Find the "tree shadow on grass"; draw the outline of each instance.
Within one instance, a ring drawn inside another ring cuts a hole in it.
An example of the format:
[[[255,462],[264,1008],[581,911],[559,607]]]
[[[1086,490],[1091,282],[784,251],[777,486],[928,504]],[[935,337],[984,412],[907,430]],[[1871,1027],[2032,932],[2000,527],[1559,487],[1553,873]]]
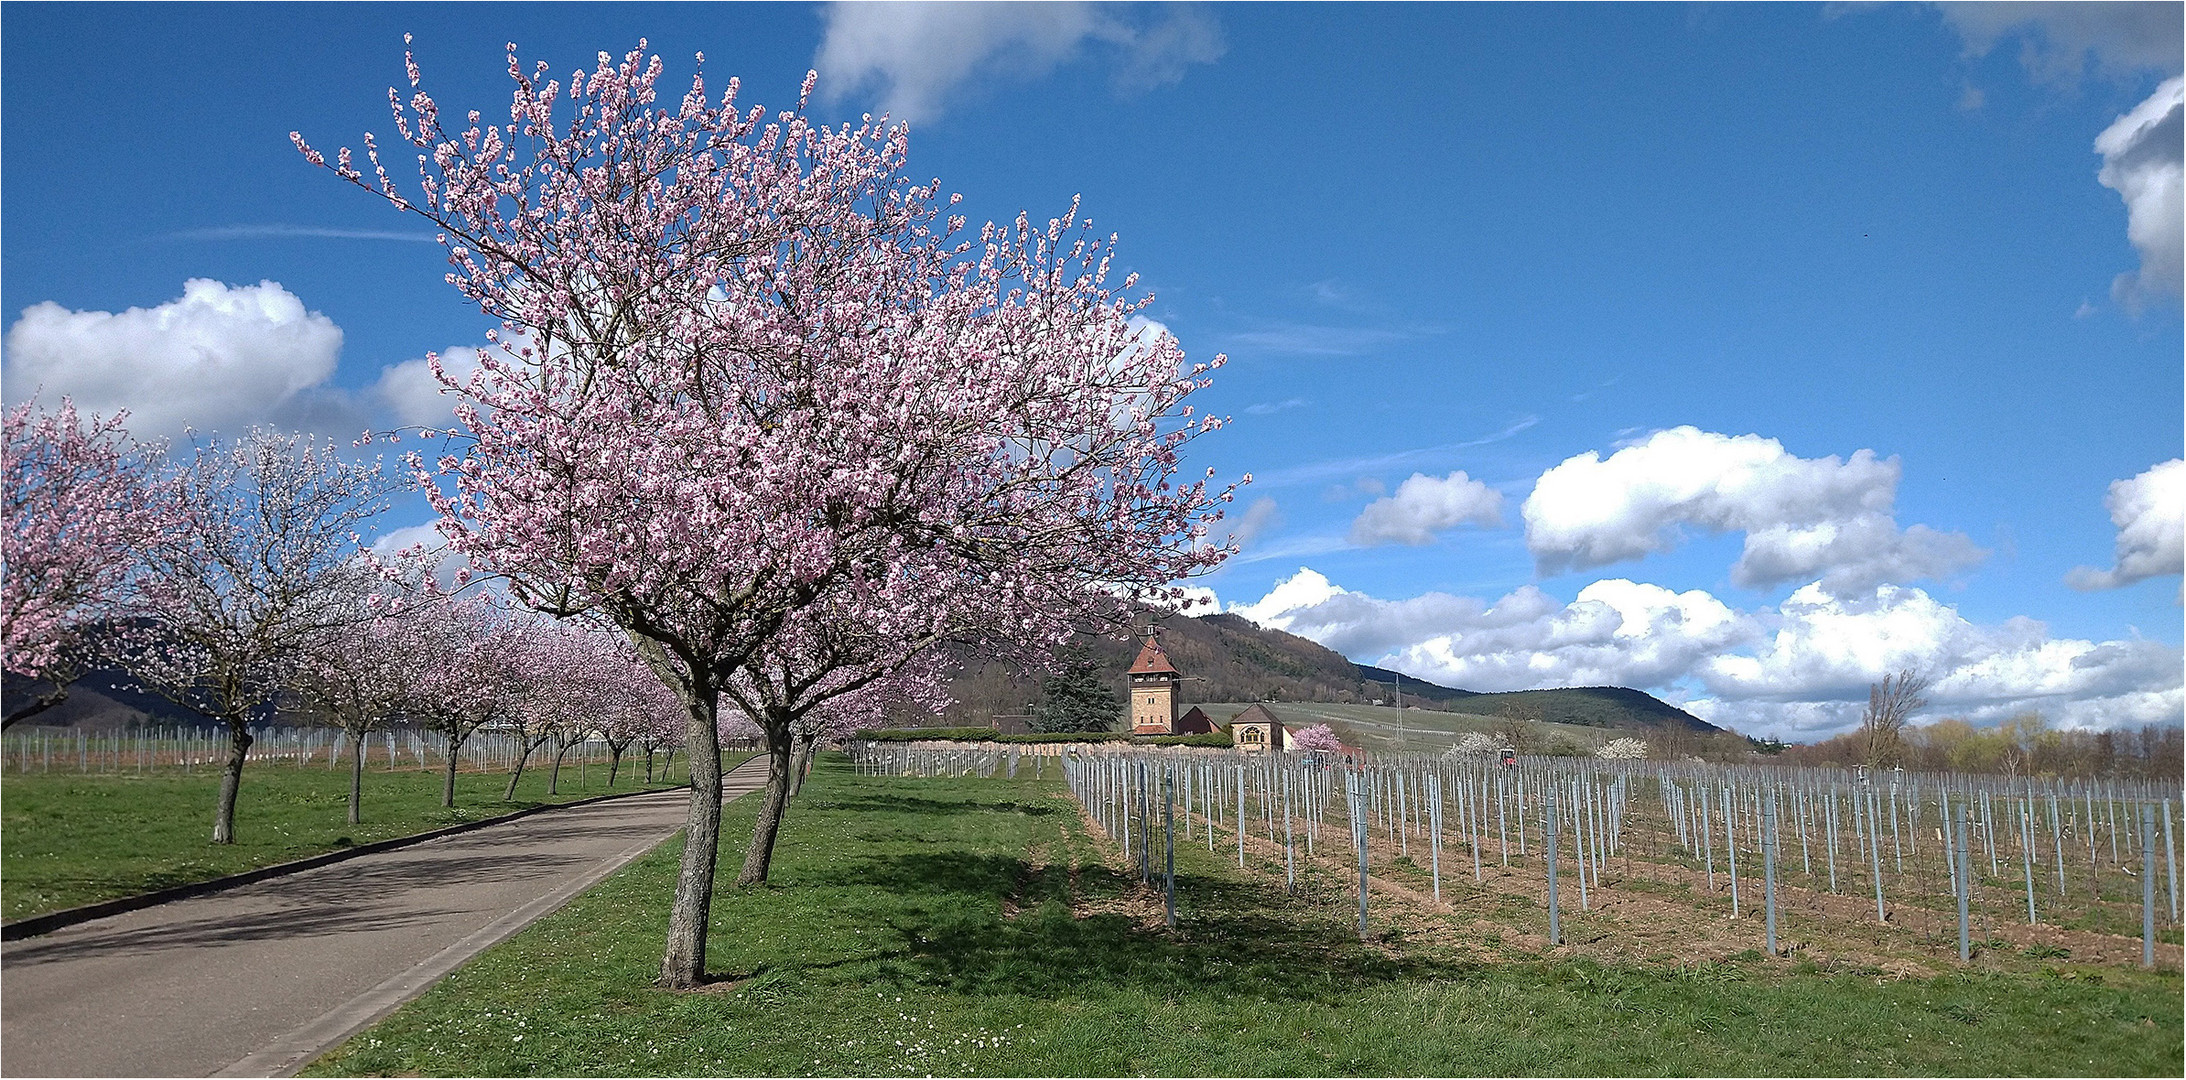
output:
[[[1184,993],[1334,1003],[1370,986],[1430,979],[1472,981],[1481,975],[1478,965],[1418,956],[1393,955],[1364,945],[1341,923],[1280,917],[1280,909],[1295,902],[1273,887],[1228,878],[1178,874],[1179,925],[1174,933],[1122,913],[1073,914],[1070,900],[1127,898],[1124,902],[1160,904],[1159,895],[1103,866],[1037,868],[1018,858],[962,853],[917,853],[876,857],[840,871],[836,883],[872,886],[892,894],[942,897],[939,915],[924,919],[899,911],[874,913],[868,927],[886,927],[904,941],[904,948],[874,958],[880,974],[974,995],[1013,994],[1049,999],[1127,992],[1172,998]],[[997,901],[1007,895],[1023,909],[1015,919],[1001,916]]]
[[[1013,813],[1031,816],[1044,816],[1058,813],[1057,806],[1040,803],[1025,803],[1012,800],[988,801],[975,799],[939,800],[912,796],[868,794],[842,798],[801,801],[793,805],[800,811],[830,810],[858,813],[914,814]]]

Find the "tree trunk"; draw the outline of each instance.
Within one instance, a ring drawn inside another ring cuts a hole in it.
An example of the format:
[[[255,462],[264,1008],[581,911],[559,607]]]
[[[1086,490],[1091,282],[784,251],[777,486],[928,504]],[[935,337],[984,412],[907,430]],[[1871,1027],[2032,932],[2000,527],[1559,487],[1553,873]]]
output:
[[[361,730],[351,732],[354,753],[352,765],[347,818],[349,824],[355,825],[361,823],[361,785],[364,766],[365,741],[368,734]]]
[[[720,835],[721,793],[720,760],[716,722],[718,704],[712,691],[700,686],[687,699],[688,772],[691,780],[681,865],[671,912],[660,982],[670,989],[692,989],[705,981],[706,943]]]
[[[739,888],[765,883],[771,864],[771,858],[793,779],[792,746],[786,723],[770,723],[766,741],[769,769],[768,781],[744,864],[738,880]]]
[[[807,777],[818,740],[815,736],[801,734],[795,737],[790,797],[794,797],[801,793],[802,785]]]
[[[550,771],[549,795],[558,795],[558,775],[568,751],[573,744],[557,741],[557,748],[552,760]]]
[[[653,783],[654,775],[654,766],[655,748],[648,746],[644,751],[646,778],[646,783],[649,787]]]
[[[624,752],[624,748],[613,743],[608,743],[611,751],[610,773],[606,783],[607,789],[613,789],[619,768],[619,763]]]
[[[450,732],[446,750],[446,759],[444,766],[442,801],[443,807],[452,809],[455,805],[456,780],[460,746],[464,740]]]
[[[254,741],[248,730],[246,719],[232,716],[228,721],[231,737],[231,743],[222,774],[212,838],[212,842],[218,844],[233,844],[235,839],[234,812],[243,767],[248,749]]]
[[[521,740],[522,751],[510,774],[503,798],[504,802],[512,801],[519,781],[530,754],[540,744],[526,740]]]

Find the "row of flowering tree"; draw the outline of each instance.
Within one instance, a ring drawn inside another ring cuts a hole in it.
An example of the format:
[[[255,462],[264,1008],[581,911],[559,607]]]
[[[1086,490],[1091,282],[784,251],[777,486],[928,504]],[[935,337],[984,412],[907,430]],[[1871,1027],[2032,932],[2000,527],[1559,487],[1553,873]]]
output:
[[[1204,539],[1231,492],[1178,476],[1184,444],[1219,425],[1184,404],[1216,363],[1187,366],[1173,337],[1149,331],[1133,275],[1112,283],[1113,246],[1072,211],[1042,225],[1026,217],[970,231],[937,186],[907,177],[907,131],[882,119],[827,127],[797,108],[773,114],[740,105],[735,80],[714,97],[698,73],[681,97],[658,97],[662,65],[640,46],[559,81],[508,52],[513,91],[504,125],[472,112],[451,127],[406,57],[411,92],[390,91],[397,131],[415,150],[422,182],[407,194],[389,178],[376,142],[328,159],[295,135],[306,158],[437,227],[449,253],[451,283],[502,327],[471,374],[432,365],[455,403],[444,454],[409,459],[429,488],[450,546],[532,608],[616,626],[682,708],[692,779],[685,843],[661,974],[671,988],[701,983],[719,835],[718,729],[727,708],[765,737],[770,775],[740,881],[763,881],[794,779],[799,735],[898,695],[925,693],[941,647],[970,641],[1038,664],[1075,629],[1122,625],[1131,606],[1217,564],[1229,551]]]
[[[4,604],[10,725],[57,705],[93,664],[115,664],[145,688],[224,726],[229,737],[214,814],[213,842],[233,842],[235,809],[255,721],[277,705],[302,708],[342,727],[353,748],[348,820],[361,820],[362,745],[370,733],[401,723],[430,728],[446,737],[444,804],[454,806],[456,768],[464,742],[480,728],[544,731],[562,753],[593,737],[608,743],[618,770],[622,753],[641,740],[649,753],[672,745],[670,723],[681,714],[621,635],[512,615],[481,596],[458,600],[439,595],[418,567],[389,566],[369,557],[361,545],[397,482],[376,462],[351,461],[309,437],[262,431],[196,443],[183,455],[132,442],[118,417],[82,417],[68,401],[42,411],[35,398],[7,412]],[[512,794],[527,754],[511,770]]]

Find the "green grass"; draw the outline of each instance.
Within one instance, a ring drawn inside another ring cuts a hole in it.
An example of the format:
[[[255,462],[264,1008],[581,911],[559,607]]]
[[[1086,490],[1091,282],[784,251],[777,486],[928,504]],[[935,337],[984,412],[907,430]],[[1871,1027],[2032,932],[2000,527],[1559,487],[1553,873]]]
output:
[[[547,769],[529,767],[512,802],[502,802],[505,773],[459,773],[456,809],[441,808],[441,772],[366,770],[360,826],[346,824],[349,770],[270,761],[246,765],[237,803],[236,844],[218,846],[209,842],[219,774],[213,769],[111,775],[11,774],[0,780],[0,908],[7,920],[219,877],[328,851],[507,813],[548,802],[566,802],[608,793],[604,769],[587,768],[583,787],[576,769],[564,766],[557,796],[547,796]],[[614,790],[629,791],[643,785],[642,758],[634,774],[627,759]]]
[[[702,993],[667,993],[654,986],[678,851],[671,841],[313,1065],[326,1075],[757,1075],[1944,1074],[2180,1074],[2181,986],[2178,974],[2054,965],[2032,975],[1983,972],[1905,979],[1747,954],[1723,963],[1642,967],[1546,959],[1481,940],[1468,960],[1418,934],[1379,933],[1362,945],[1346,904],[1295,898],[1197,846],[1179,845],[1179,929],[1161,928],[1159,902],[1107,867],[1072,803],[1053,781],[859,777],[838,759],[825,759],[786,823],[770,887],[740,891],[730,886],[753,808],[750,799],[729,806],[709,968],[725,978]]]

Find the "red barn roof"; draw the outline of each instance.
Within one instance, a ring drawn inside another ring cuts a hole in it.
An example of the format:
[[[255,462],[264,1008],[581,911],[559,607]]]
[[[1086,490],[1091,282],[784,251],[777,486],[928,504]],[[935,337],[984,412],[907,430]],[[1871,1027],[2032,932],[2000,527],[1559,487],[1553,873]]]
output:
[[[1157,640],[1149,635],[1129,672],[1134,675],[1141,674],[1178,674],[1160,646]]]

